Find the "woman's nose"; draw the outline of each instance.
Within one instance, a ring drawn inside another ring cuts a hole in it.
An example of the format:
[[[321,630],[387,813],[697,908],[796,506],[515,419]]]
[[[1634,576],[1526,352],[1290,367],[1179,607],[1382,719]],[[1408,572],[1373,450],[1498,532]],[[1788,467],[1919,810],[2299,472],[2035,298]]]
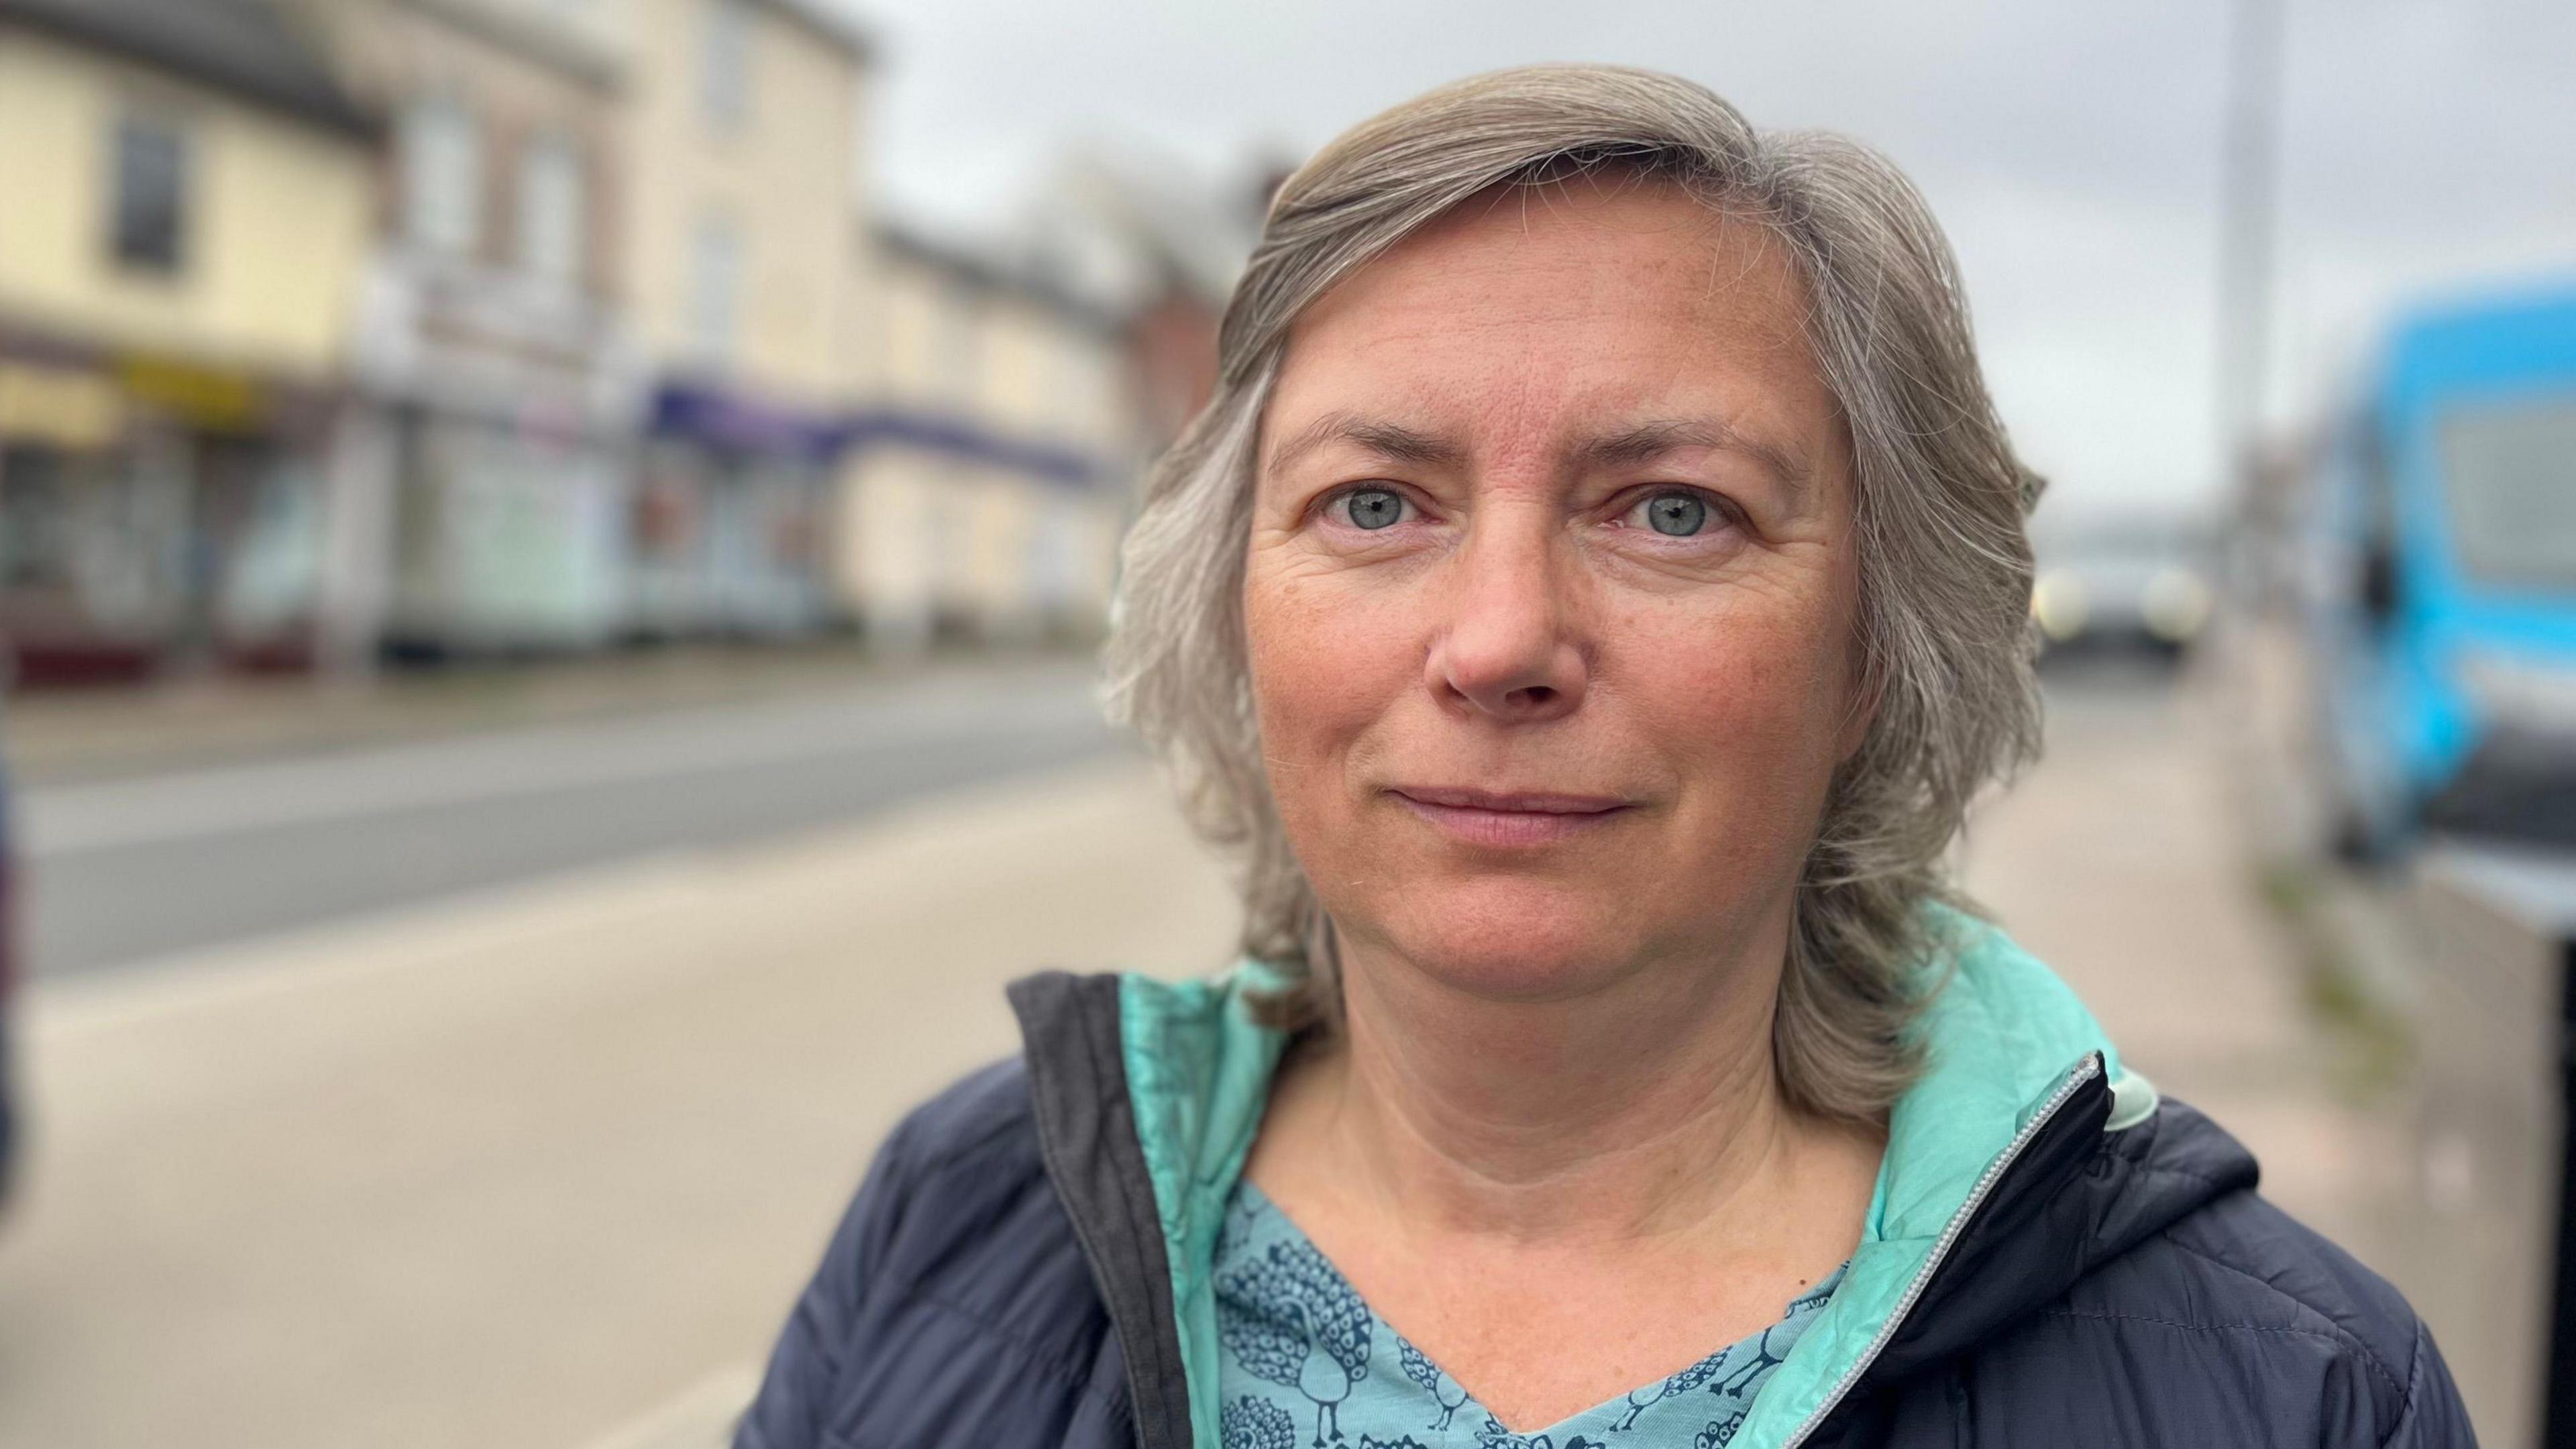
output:
[[[1588,671],[1585,655],[1568,627],[1575,611],[1545,540],[1473,539],[1452,560],[1446,626],[1436,635],[1426,665],[1426,685],[1446,704],[1504,722],[1535,722],[1561,717],[1580,704]]]

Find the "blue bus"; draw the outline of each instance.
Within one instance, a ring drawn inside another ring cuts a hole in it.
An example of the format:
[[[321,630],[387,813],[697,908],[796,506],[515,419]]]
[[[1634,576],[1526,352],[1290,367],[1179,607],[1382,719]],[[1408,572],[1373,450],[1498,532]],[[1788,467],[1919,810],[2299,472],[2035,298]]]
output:
[[[2338,424],[2321,457],[2305,592],[2316,659],[2324,791],[2338,849],[2351,858],[2385,859],[2428,832],[2576,848],[2576,285],[2421,309],[2387,334],[2359,403]]]

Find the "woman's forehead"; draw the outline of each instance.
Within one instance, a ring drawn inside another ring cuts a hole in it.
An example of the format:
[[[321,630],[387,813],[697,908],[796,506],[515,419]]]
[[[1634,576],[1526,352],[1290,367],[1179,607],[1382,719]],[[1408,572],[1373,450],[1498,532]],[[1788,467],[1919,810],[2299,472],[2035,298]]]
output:
[[[1462,206],[1372,261],[1310,306],[1294,325],[1264,420],[1262,457],[1267,468],[1340,418],[1361,417],[1463,442],[1509,436],[1554,449],[1601,444],[1641,429],[1695,427],[1788,454],[1814,451],[1802,435],[1837,430],[1839,415],[1804,334],[1804,290],[1778,238],[1756,223],[1720,215],[1676,187],[1658,185],[1490,199]]]
[[[1641,182],[1616,188],[1578,183],[1491,188],[1426,223],[1351,273],[1305,308],[1291,330],[1291,338],[1355,321],[1400,329],[1430,318],[1497,328],[1525,322],[1579,321],[1638,300],[1687,317],[1764,330],[1778,341],[1800,336],[1806,293],[1787,249],[1771,226],[1721,209],[1671,183]]]

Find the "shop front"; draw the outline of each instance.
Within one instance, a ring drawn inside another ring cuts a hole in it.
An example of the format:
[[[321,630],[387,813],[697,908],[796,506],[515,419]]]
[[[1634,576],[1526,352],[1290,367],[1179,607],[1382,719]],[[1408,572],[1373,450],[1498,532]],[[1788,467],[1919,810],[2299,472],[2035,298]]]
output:
[[[414,659],[562,653],[599,647],[617,638],[624,616],[625,514],[632,504],[640,391],[636,372],[605,308],[559,289],[538,288],[515,276],[398,254],[382,259],[373,280],[357,359],[365,401],[341,447],[331,593],[338,655],[352,663],[372,654]]]
[[[118,351],[9,334],[0,338],[0,627],[11,675],[26,685],[121,680],[173,669],[301,667],[312,657],[320,571],[323,459],[339,400],[320,389],[201,359],[159,352]]]
[[[839,624],[826,571],[824,540],[828,485],[849,433],[845,420],[812,415],[713,386],[674,382],[656,392],[631,526],[631,628],[641,638],[733,637],[770,638],[814,632]]]
[[[1094,638],[1103,627],[1124,497],[1108,480],[1121,476],[1106,461],[1060,444],[1006,436],[960,418],[881,407],[854,416],[839,480],[833,586],[881,652],[912,654],[941,639],[987,643]]]

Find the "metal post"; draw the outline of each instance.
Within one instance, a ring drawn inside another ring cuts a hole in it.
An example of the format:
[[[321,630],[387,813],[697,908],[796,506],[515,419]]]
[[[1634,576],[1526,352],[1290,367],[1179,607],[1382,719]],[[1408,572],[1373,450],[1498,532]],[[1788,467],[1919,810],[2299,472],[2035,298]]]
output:
[[[2231,9],[2223,161],[2222,223],[2215,407],[2221,481],[2249,490],[2254,481],[2269,346],[2285,19],[2283,0],[2236,0]]]
[[[2418,1149],[2423,1167],[2404,1249],[2390,1263],[2450,1361],[2482,1443],[2576,1449],[2576,857],[2524,847],[2435,837],[2416,861],[2413,903],[2427,954],[2416,1000]]]
[[[2552,1298],[2547,1315],[2546,1364],[2541,1443],[2548,1449],[2576,1449],[2576,929],[2564,930],[2556,943],[2560,997],[2559,1080],[2560,1100],[2558,1184],[2554,1241],[2556,1245]]]

